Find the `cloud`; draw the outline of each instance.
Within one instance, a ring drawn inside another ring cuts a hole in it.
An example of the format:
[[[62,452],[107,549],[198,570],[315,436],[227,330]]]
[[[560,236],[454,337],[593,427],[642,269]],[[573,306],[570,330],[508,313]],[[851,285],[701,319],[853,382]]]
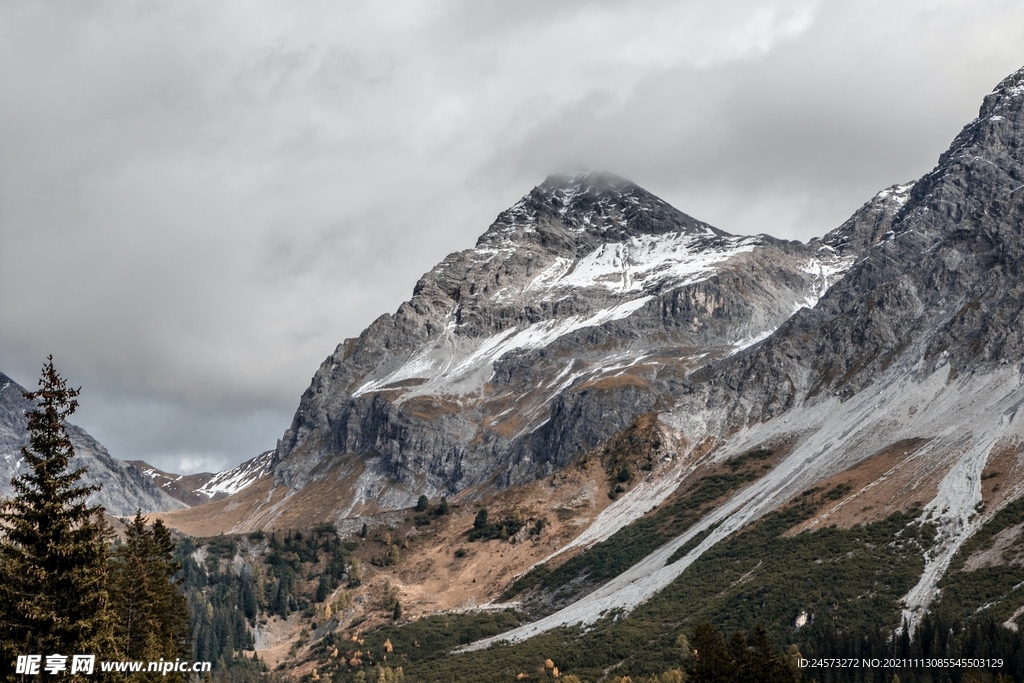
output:
[[[469,247],[495,216],[553,171],[600,167],[629,177],[690,214],[733,232],[762,232],[805,239],[834,227],[879,188],[923,174],[1000,78],[1024,63],[1024,8],[1009,2],[822,3],[803,0],[704,2],[500,2],[293,3],[261,2],[78,3],[67,8],[15,1],[0,8],[0,327],[0,368],[27,384],[50,351],[72,381],[94,390],[94,409],[83,403],[82,424],[121,458],[144,452],[160,466],[206,468],[239,461],[273,445],[319,362],[341,341],[408,297],[417,278],[450,251]]]

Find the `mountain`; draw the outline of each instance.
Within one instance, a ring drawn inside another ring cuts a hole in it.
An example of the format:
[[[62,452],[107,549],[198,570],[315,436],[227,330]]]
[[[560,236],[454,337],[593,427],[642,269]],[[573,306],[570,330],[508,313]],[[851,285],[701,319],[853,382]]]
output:
[[[761,343],[689,374],[675,406],[659,414],[659,421],[690,443],[717,442],[713,458],[723,462],[765,444],[784,449],[787,455],[756,482],[594,593],[539,621],[499,637],[522,639],[561,625],[593,622],[610,607],[629,611],[669,585],[704,554],[815,487],[840,483],[848,489],[803,528],[846,527],[880,520],[896,512],[919,509],[921,518],[938,531],[916,582],[902,598],[905,618],[913,625],[937,597],[948,570],[963,545],[1024,495],[1024,420],[1017,415],[1024,398],[1024,345],[1019,332],[1024,316],[1024,192],[1024,68],[1003,81],[984,101],[978,117],[964,128],[931,172],[910,186],[893,187],[874,198],[890,208],[867,207],[822,241],[840,251],[845,243],[862,249],[847,272],[810,308],[801,309]],[[689,550],[670,564],[666,560],[687,546]]]
[[[232,494],[238,493],[268,474],[272,451],[268,451],[239,465],[217,473],[206,472],[181,475],[162,471],[141,460],[129,462],[152,480],[154,484],[164,490],[168,495],[190,507],[222,499]]]
[[[982,104],[978,117],[964,128],[931,172],[916,182],[885,235],[806,316],[798,316],[766,344],[725,371],[724,387],[758,377],[752,390],[733,394],[730,419],[749,423],[767,417],[742,406],[752,400],[780,403],[779,380],[789,378],[795,401],[806,407],[800,419],[820,422],[818,442],[834,441],[819,457],[833,469],[905,439],[924,439],[906,466],[924,490],[917,494],[931,519],[940,526],[941,541],[907,603],[911,613],[924,608],[935,593],[936,583],[960,545],[1024,491],[1015,463],[1021,452],[1022,424],[1016,412],[1024,397],[1021,380],[1024,346],[1019,333],[1024,307],[1022,270],[1024,198],[1019,191],[1024,184],[1024,73],[1022,69],[1001,82]],[[982,477],[986,468],[1003,478],[996,491],[983,490]],[[705,406],[722,394],[721,385],[707,392]]]
[[[269,474],[273,451],[267,451],[236,466],[212,475],[200,486],[196,489],[197,493],[203,496],[208,500],[218,500],[223,497],[238,493],[251,486]]]
[[[602,173],[550,177],[497,219],[472,248],[449,256],[420,279],[410,300],[334,350],[315,374],[290,427],[247,488],[205,506],[170,514],[171,525],[209,535],[267,530],[241,542],[277,547],[307,539],[286,529],[335,529],[365,569],[342,596],[346,611],[317,626],[305,651],[304,620],[289,621],[297,662],[335,680],[351,680],[362,654],[387,651],[416,680],[521,679],[560,668],[591,681],[614,675],[646,676],[692,665],[690,638],[701,621],[733,630],[765,625],[776,640],[811,656],[1006,656],[1005,674],[1021,671],[1024,531],[1024,337],[1024,68],[999,84],[927,175],[881,191],[837,228],[805,245],[764,236],[735,237],[681,213],[628,181]],[[900,680],[946,680],[911,666],[899,668]],[[381,609],[379,597],[395,591],[405,617]],[[807,677],[835,681],[835,670],[807,670]],[[409,509],[421,492],[432,499],[427,511]],[[436,498],[450,497],[444,515]]]
[[[184,506],[153,483],[147,475],[135,465],[112,458],[103,446],[82,429],[74,425],[66,425],[75,450],[75,456],[71,462],[71,467],[86,467],[86,472],[82,479],[83,484],[103,486],[101,490],[89,496],[89,504],[101,504],[109,514],[124,516],[134,515],[136,511],[149,512],[180,509]],[[0,498],[8,498],[14,494],[9,480],[27,470],[21,455],[21,448],[29,443],[25,413],[33,406],[23,395],[25,389],[0,372]]]
[[[183,475],[165,472],[141,460],[134,460],[129,463],[138,469],[169,496],[190,507],[208,502],[214,498],[201,494],[197,491],[212,479],[216,475],[206,472]],[[227,494],[221,494],[221,498]]]
[[[358,479],[339,503],[339,516],[410,506],[420,494],[439,496],[481,486],[493,491],[555,472],[641,415],[669,405],[690,370],[729,355],[767,336],[801,307],[812,306],[853,260],[827,244],[787,242],[767,236],[735,237],[685,215],[630,182],[608,174],[592,173],[570,177],[554,175],[497,218],[472,249],[450,255],[417,282],[412,299],[336,349],[319,368],[274,456],[274,481],[296,491],[323,477]]]

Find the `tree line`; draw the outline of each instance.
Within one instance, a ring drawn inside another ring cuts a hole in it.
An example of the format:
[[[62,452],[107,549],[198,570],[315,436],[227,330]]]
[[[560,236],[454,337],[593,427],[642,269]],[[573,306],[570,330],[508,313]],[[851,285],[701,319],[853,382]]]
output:
[[[84,468],[70,469],[75,450],[64,425],[76,410],[78,393],[56,371],[50,358],[44,366],[38,390],[23,394],[35,407],[27,412],[29,443],[21,452],[29,471],[11,480],[15,495],[0,505],[0,657],[6,663],[0,670],[0,680],[17,680],[15,661],[25,655],[64,655],[69,663],[74,655],[96,655],[96,662],[116,660],[149,661],[184,659],[214,662],[213,678],[228,681],[248,681],[267,673],[263,662],[243,653],[254,649],[253,632],[274,616],[284,619],[297,612],[314,625],[329,620],[322,607],[344,582],[351,589],[361,584],[361,570],[352,553],[359,543],[340,539],[334,526],[327,524],[303,531],[252,532],[246,537],[221,536],[207,539],[174,538],[160,519],[150,523],[139,513],[116,535],[102,508],[86,501],[100,487],[83,485]],[[261,559],[233,565],[242,545]],[[71,680],[87,680],[69,666],[62,673]],[[332,603],[337,610],[351,597],[345,593]],[[145,673],[127,675],[139,681],[153,676]],[[90,679],[103,678],[97,663]]]
[[[150,525],[140,514],[125,526],[122,540],[112,543],[115,535],[100,506],[87,504],[87,497],[100,487],[81,484],[84,468],[70,470],[74,449],[65,427],[66,419],[76,411],[78,393],[56,372],[51,356],[43,368],[38,390],[23,394],[36,406],[27,412],[29,444],[20,451],[29,470],[11,480],[15,495],[0,506],[0,652],[5,680],[17,680],[15,664],[19,656],[67,656],[63,673],[69,681],[103,678],[97,663],[94,674],[83,678],[83,672],[70,673],[73,655],[95,655],[97,660],[157,661],[191,658],[192,643],[187,602],[175,577],[181,567],[174,557],[175,545],[167,528],[158,520]],[[144,672],[130,675],[134,680],[146,680],[155,676]]]

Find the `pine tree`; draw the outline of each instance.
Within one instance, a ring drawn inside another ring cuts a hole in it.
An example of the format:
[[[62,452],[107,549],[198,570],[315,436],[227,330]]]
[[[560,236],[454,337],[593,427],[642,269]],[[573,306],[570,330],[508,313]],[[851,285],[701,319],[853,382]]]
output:
[[[351,588],[359,587],[362,583],[361,568],[358,558],[352,558],[348,576],[349,576],[347,586]]]
[[[481,530],[487,527],[488,521],[488,511],[484,508],[479,510],[474,520],[474,530]]]
[[[734,651],[733,655],[740,670],[735,678],[740,681],[756,681],[760,683],[793,683],[796,679],[794,671],[785,659],[778,654],[772,646],[766,631],[759,623],[749,634],[745,644],[749,646],[742,655]]]
[[[327,577],[322,575],[319,579],[315,597],[315,602],[324,602],[329,595],[331,590],[331,586]]]
[[[141,654],[145,651],[147,635],[156,628],[155,615],[151,615],[148,608],[149,582],[146,570],[142,537],[145,533],[145,523],[138,514],[134,521],[126,526],[124,542],[115,548],[111,576],[111,585],[113,589],[112,609],[117,616],[115,627],[122,653],[129,657],[142,659]]]
[[[190,656],[191,640],[187,602],[179,589],[181,581],[174,578],[181,566],[174,558],[174,545],[170,533],[159,519],[149,527],[140,512],[126,528],[124,542],[115,550],[111,573],[112,605],[116,616],[115,631],[124,656],[136,660],[171,659]]]
[[[76,411],[79,390],[68,388],[67,383],[55,370],[50,356],[44,366],[37,391],[23,394],[37,405],[27,413],[30,444],[21,451],[30,471],[11,480],[16,496],[0,505],[0,525],[5,530],[0,541],[0,653],[9,664],[20,654],[68,655],[93,653],[99,658],[114,655],[115,648],[107,590],[108,539],[111,535],[99,505],[88,506],[86,498],[99,487],[79,484],[85,469],[68,470],[74,449],[65,427],[65,420]]]
[[[690,661],[692,669],[693,680],[698,683],[723,683],[730,680],[734,672],[734,662],[722,635],[715,626],[709,623],[703,623],[696,626],[693,639],[694,653]]]

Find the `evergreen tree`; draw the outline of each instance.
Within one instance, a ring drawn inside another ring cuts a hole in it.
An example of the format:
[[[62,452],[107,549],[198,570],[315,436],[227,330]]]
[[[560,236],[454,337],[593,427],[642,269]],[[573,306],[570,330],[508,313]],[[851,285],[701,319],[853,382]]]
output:
[[[484,509],[479,510],[474,520],[474,530],[481,530],[487,527],[488,521],[488,513],[485,507]]]
[[[747,670],[746,674],[750,680],[762,683],[788,683],[796,679],[795,673],[788,662],[775,651],[771,644],[766,630],[759,623],[750,633],[748,643],[750,648],[748,657],[744,660],[747,665]]]
[[[242,609],[249,623],[255,626],[258,615],[259,607],[257,599],[254,579],[248,575],[242,575],[240,578],[240,600]]]
[[[0,505],[0,525],[4,530],[0,545],[0,656],[10,665],[19,654],[51,655],[96,654],[98,659],[115,655],[115,649],[107,589],[108,541],[110,534],[99,505],[90,506],[85,499],[99,487],[79,485],[85,469],[68,470],[74,449],[65,427],[65,420],[76,411],[79,390],[68,388],[67,383],[55,370],[50,356],[44,366],[37,391],[24,393],[25,398],[36,404],[27,414],[30,445],[22,448],[22,455],[30,471],[11,480],[16,496]]]
[[[178,588],[182,582],[173,579],[181,567],[174,557],[174,545],[169,532],[160,519],[148,528],[142,514],[138,514],[126,528],[124,542],[115,551],[111,571],[112,605],[116,616],[115,631],[124,656],[136,660],[172,659],[191,655],[191,639],[187,601]]]
[[[319,580],[315,596],[315,602],[324,602],[330,593],[331,587],[328,578],[322,575]]]
[[[358,558],[352,558],[348,576],[349,576],[347,586],[351,588],[359,587],[362,583],[361,578],[361,567]]]
[[[702,623],[695,628],[693,641],[694,653],[691,661],[693,680],[698,683],[727,683],[733,676],[735,664],[723,637],[716,627],[709,623]]]

